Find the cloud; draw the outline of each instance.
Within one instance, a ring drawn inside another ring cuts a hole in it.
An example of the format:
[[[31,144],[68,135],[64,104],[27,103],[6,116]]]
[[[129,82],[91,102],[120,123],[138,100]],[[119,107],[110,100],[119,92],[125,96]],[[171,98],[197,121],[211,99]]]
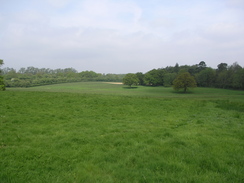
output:
[[[227,6],[231,6],[233,8],[243,10],[244,8],[244,1],[242,0],[228,0],[227,2]]]
[[[46,0],[48,4],[55,8],[63,8],[64,7],[72,1],[69,0]]]
[[[17,68],[31,66],[57,68],[73,67],[80,71],[85,70],[94,70],[95,72],[110,73],[145,72],[154,68],[165,67],[176,63],[189,65],[199,63],[202,59],[210,66],[215,67],[221,62],[226,62],[230,64],[236,61],[243,65],[244,30],[243,17],[241,11],[241,1],[189,1],[185,2],[177,1],[154,1],[150,2],[133,0],[118,1],[112,0],[63,0],[25,1],[24,5],[19,2],[14,3],[10,0],[0,7],[0,26],[4,28],[0,29],[0,41],[5,44],[0,45],[0,54],[6,66]]]
[[[115,3],[114,1],[102,0],[98,1],[98,0],[89,1],[89,0],[81,1],[76,5],[72,12],[67,10],[67,12],[60,16],[56,16],[51,18],[52,25],[60,26],[65,27],[78,27],[82,28],[84,27],[88,28],[88,27],[104,29],[108,29],[119,30],[125,32],[129,32],[138,31],[140,27],[138,27],[138,21],[141,15],[141,10],[136,4],[132,3],[123,2]]]

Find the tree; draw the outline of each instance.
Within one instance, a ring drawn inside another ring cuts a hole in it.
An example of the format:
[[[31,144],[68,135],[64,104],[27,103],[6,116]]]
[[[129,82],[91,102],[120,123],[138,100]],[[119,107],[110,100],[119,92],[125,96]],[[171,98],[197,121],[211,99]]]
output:
[[[3,65],[3,60],[0,59],[0,66]]]
[[[241,77],[241,73],[242,67],[236,62],[234,63],[230,66],[228,68],[228,88],[232,88],[239,89],[241,88],[241,80],[239,80],[243,77]]]
[[[165,70],[163,69],[155,69],[148,71],[145,75],[145,84],[153,86],[156,86],[163,85],[163,77],[165,73]]]
[[[178,73],[180,68],[179,69],[179,64],[177,62],[174,67],[174,72],[177,73]]]
[[[198,86],[206,87],[210,87],[214,86],[215,81],[216,77],[216,71],[214,69],[210,68],[205,68],[205,69],[200,72],[201,73],[196,74],[196,78],[197,80]]]
[[[137,85],[139,82],[139,80],[136,74],[130,73],[128,73],[128,75],[127,73],[123,79],[123,83],[124,85],[128,85],[130,87],[133,85]]]
[[[232,82],[231,84],[232,88],[238,89],[242,89],[243,91],[244,87],[244,68],[240,69],[232,76]]]
[[[5,85],[3,76],[0,75],[0,91],[4,91],[5,89]]]
[[[98,74],[93,71],[83,71],[79,73],[79,74],[83,81],[91,81],[95,80],[96,77],[97,79],[98,75]]]
[[[218,67],[217,71],[219,72],[226,71],[228,66],[228,64],[226,63],[221,63],[216,67]]]
[[[191,73],[187,72],[183,72],[179,74],[178,75],[174,81],[173,82],[173,88],[178,91],[179,90],[183,89],[184,94],[189,88],[193,88],[198,86],[197,85],[194,77],[189,74]]]
[[[207,66],[205,62],[203,61],[202,61],[197,65],[200,67],[205,68]]]
[[[229,81],[228,76],[228,71],[226,70],[224,70],[220,72],[217,70],[216,87],[217,86],[219,88],[228,88],[228,79]]]
[[[164,76],[164,85],[165,87],[169,87],[172,86],[173,82],[177,75],[177,73],[166,73]]]
[[[144,74],[140,72],[137,72],[136,75],[139,80],[139,85],[144,85]]]
[[[205,69],[206,69],[207,66],[205,62],[203,61],[201,61],[197,66],[197,71],[198,73]]]
[[[0,91],[4,91],[5,89],[5,85],[3,76],[1,75],[2,73],[1,69],[0,72]],[[0,68],[1,66],[2,64],[3,66],[3,60],[0,60]]]

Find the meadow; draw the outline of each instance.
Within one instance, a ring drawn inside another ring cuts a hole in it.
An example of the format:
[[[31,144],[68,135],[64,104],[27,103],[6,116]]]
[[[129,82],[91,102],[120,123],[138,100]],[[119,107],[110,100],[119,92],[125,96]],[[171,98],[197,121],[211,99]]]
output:
[[[185,94],[174,92],[172,88],[139,86],[134,88],[129,88],[123,85],[94,82],[75,83],[51,85],[27,88],[9,88],[0,94],[0,182],[32,183],[51,182],[130,182],[163,182],[196,183],[200,182],[223,183],[227,182],[240,183],[244,181],[244,91],[240,91],[210,88],[196,88],[191,93]]]

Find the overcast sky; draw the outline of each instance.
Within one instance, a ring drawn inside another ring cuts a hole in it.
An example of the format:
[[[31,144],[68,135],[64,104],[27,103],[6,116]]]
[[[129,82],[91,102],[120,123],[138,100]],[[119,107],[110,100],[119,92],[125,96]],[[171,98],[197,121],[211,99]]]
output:
[[[203,61],[212,68],[216,68],[219,63],[226,63],[230,65],[237,61],[244,68],[244,0],[0,0],[0,59],[4,59],[5,67],[11,67],[17,69],[30,66],[55,69],[60,68],[74,68],[79,71],[91,70],[100,73],[127,73],[146,72],[152,69],[173,66],[177,63],[181,65],[193,65]]]

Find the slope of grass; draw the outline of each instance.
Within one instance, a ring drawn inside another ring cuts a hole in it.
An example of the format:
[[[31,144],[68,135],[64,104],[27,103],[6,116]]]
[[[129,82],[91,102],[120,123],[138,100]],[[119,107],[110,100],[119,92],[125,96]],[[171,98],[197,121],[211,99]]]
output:
[[[165,97],[176,98],[201,98],[207,99],[205,98],[214,99],[227,99],[231,98],[232,100],[237,99],[237,100],[244,99],[244,91],[232,90],[228,90],[213,88],[197,88],[193,90],[190,93],[184,94],[180,92],[176,92],[170,87],[158,87],[142,86],[138,86],[130,88],[125,85],[114,84],[99,82],[79,82],[75,83],[70,83],[50,85],[26,88],[8,88],[9,91],[35,91],[58,92],[78,93],[99,94],[108,95],[131,96],[135,96],[165,98]]]
[[[170,88],[154,87],[140,87],[130,90],[117,85],[90,83],[86,87],[84,83],[80,83],[81,87],[74,85],[59,85],[47,86],[51,92],[47,92],[47,88],[43,87],[28,88],[27,91],[13,89],[0,93],[1,100],[0,107],[0,182],[133,182],[244,182],[244,175],[244,148],[243,122],[244,118],[243,111],[234,106],[243,106],[243,96],[240,91],[219,90],[219,95],[215,89],[197,89],[194,94],[184,95],[172,92]],[[233,106],[229,108],[225,107],[229,102]],[[29,91],[34,89],[39,91]]]

